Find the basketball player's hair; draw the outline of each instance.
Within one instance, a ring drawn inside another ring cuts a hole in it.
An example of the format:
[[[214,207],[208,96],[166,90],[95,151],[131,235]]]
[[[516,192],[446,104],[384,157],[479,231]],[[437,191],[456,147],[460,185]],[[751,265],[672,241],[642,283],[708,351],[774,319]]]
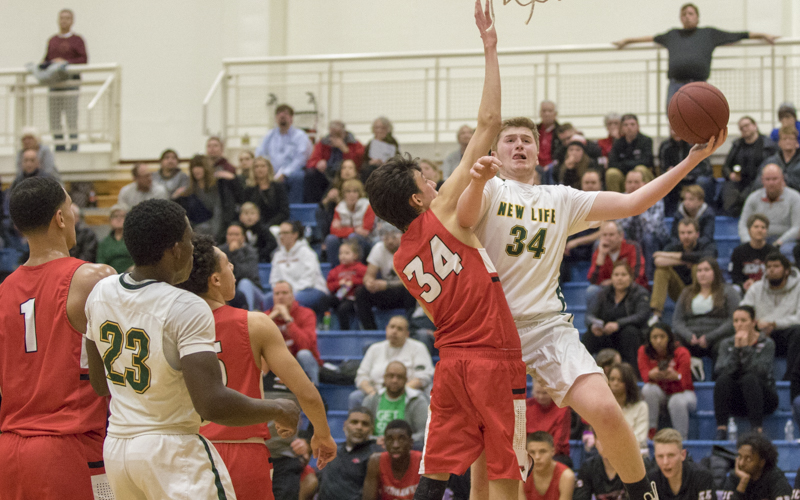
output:
[[[765,224],[767,230],[770,224],[768,218],[764,214],[756,213],[748,217],[747,221],[747,225],[748,231],[756,221],[760,221]]]
[[[407,421],[400,419],[396,419],[389,422],[386,426],[384,432],[384,436],[389,431],[393,429],[400,429],[404,431],[408,436],[411,440],[413,434],[412,429],[410,425]]]
[[[539,136],[538,129],[534,121],[526,117],[516,117],[507,119],[502,122],[500,130],[494,140],[491,149],[496,152],[499,140],[504,131],[509,128],[527,128],[531,131],[538,150],[539,144]]]
[[[412,158],[407,152],[404,156],[399,154],[390,159],[371,174],[366,182],[366,189],[372,209],[378,217],[404,232],[408,227],[421,213],[409,203],[411,196],[421,193],[414,178],[414,171],[421,171],[416,159]]]
[[[354,413],[359,413],[368,415],[370,419],[371,423],[374,423],[374,418],[371,411],[367,408],[363,406],[357,406],[348,410],[347,419]]]
[[[208,280],[212,274],[221,270],[218,257],[214,249],[215,245],[215,241],[211,236],[199,233],[195,233],[192,238],[192,242],[194,246],[193,255],[193,266],[189,277],[185,282],[175,285],[177,287],[195,294],[200,295],[208,292]]]
[[[10,217],[13,223],[21,233],[26,234],[48,229],[52,219],[66,199],[66,193],[61,185],[57,181],[50,177],[35,176],[23,180],[16,185],[11,192],[9,204]]]
[[[533,442],[548,443],[550,447],[554,447],[554,441],[552,436],[548,432],[544,431],[537,431],[528,434],[526,440],[526,445]]]
[[[683,13],[685,9],[689,8],[693,8],[698,16],[699,18],[699,8],[693,3],[686,3],[682,5],[680,9],[680,13]]]
[[[175,202],[169,200],[151,199],[139,203],[133,207],[126,217],[123,228],[123,239],[133,261],[136,266],[156,265],[163,257],[166,251],[182,240],[187,227],[185,210]]]
[[[680,450],[684,447],[682,445],[683,441],[680,432],[674,429],[670,428],[666,428],[659,430],[654,436],[652,441],[656,444],[676,444]]]

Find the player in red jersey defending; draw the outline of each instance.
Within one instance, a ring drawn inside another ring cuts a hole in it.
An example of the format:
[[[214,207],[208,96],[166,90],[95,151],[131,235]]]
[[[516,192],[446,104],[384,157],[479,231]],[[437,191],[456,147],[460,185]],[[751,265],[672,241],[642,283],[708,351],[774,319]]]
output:
[[[108,490],[103,463],[103,444],[106,428],[107,402],[95,394],[91,386],[82,345],[87,322],[84,309],[88,295],[99,280],[115,273],[108,265],[90,264],[69,256],[69,249],[76,243],[75,224],[70,197],[58,182],[50,178],[34,177],[21,182],[10,194],[10,215],[13,223],[26,238],[30,249],[30,258],[0,285],[0,389],[3,395],[0,420],[0,499],[86,500],[100,497],[98,491]]]
[[[251,312],[225,305],[226,301],[232,300],[236,293],[233,266],[222,251],[215,247],[213,239],[206,235],[194,234],[193,267],[189,280],[177,286],[202,297],[213,310],[217,340],[215,344],[225,385],[252,398],[263,398],[262,365],[265,371],[272,370],[297,397],[299,404],[314,426],[314,435],[311,440],[311,447],[320,470],[335,457],[337,448],[328,426],[324,404],[317,390],[287,348],[280,332],[268,316],[260,312]],[[270,437],[267,423],[241,427],[231,427],[210,423],[200,428],[200,433],[213,442],[228,469],[238,500],[273,500],[270,457],[264,441]]]
[[[461,474],[484,452],[486,457],[490,498],[516,498],[520,480],[526,476],[528,459],[525,449],[525,368],[522,362],[519,338],[494,267],[471,229],[461,227],[455,214],[459,197],[473,177],[487,181],[497,172],[497,159],[481,156],[487,152],[500,128],[500,81],[496,47],[497,39],[489,14],[489,2],[483,10],[479,0],[475,3],[475,19],[483,40],[485,56],[485,81],[476,130],[459,165],[437,193],[433,183],[425,180],[416,161],[398,156],[377,169],[366,182],[370,202],[376,214],[404,232],[400,247],[394,256],[394,266],[404,285],[423,307],[437,327],[435,344],[441,353],[432,393],[429,419],[420,469],[421,479],[414,498],[425,500],[442,498],[450,473]]]

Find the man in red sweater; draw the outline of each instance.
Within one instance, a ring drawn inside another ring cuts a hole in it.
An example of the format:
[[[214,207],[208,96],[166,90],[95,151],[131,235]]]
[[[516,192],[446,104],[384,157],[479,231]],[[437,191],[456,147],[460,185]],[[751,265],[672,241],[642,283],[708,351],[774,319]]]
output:
[[[68,87],[60,86],[50,88],[51,93],[49,103],[50,128],[56,142],[56,151],[66,151],[66,145],[63,141],[61,118],[63,112],[66,116],[67,125],[70,138],[73,142],[69,151],[77,151],[78,115],[78,105],[79,87]],[[53,63],[86,64],[88,60],[85,44],[82,38],[71,31],[74,20],[74,13],[68,9],[62,9],[59,13],[59,33],[49,38],[46,54],[44,58],[44,63]],[[74,75],[71,79],[80,80],[79,75]]]
[[[319,203],[330,185],[335,178],[344,160],[352,160],[357,166],[361,165],[365,150],[364,146],[350,133],[346,129],[345,124],[338,120],[332,120],[329,125],[329,134],[321,139],[315,146],[306,164],[306,172],[304,182],[304,203]]]
[[[591,305],[603,286],[610,284],[614,263],[621,259],[627,260],[633,272],[635,282],[649,290],[649,285],[645,273],[645,265],[644,256],[638,244],[625,241],[623,228],[615,221],[606,221],[601,225],[599,243],[592,257],[592,263],[587,278],[591,284],[586,290],[587,305]]]
[[[573,464],[570,455],[570,446],[569,442],[571,426],[571,409],[567,406],[561,408],[556,405],[547,391],[542,385],[537,383],[534,377],[533,397],[526,400],[526,434],[530,434],[539,431],[544,431],[552,436],[554,445],[554,455],[553,459],[572,468]]]
[[[282,334],[288,349],[297,360],[315,386],[319,384],[319,371],[322,361],[317,347],[316,324],[316,316],[313,310],[302,306],[294,299],[293,291],[291,285],[284,281],[278,281],[273,286],[273,297],[274,303],[273,308],[266,312],[278,327]]]

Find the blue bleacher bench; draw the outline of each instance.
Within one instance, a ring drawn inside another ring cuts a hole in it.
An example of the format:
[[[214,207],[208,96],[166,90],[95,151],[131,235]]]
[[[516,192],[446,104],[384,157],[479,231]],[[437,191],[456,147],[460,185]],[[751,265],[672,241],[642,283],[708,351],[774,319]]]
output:
[[[316,227],[316,219],[315,215],[318,204],[311,204],[290,204],[290,220],[296,220],[301,222],[306,227]]]

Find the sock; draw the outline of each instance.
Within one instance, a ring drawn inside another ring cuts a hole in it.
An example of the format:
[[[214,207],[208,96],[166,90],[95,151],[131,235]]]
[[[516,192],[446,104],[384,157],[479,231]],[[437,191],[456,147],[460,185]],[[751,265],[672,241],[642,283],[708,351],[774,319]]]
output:
[[[655,483],[652,483],[646,473],[645,475],[640,481],[633,483],[623,483],[628,493],[630,500],[658,500],[658,495],[655,487]]]
[[[437,481],[424,476],[421,477],[414,496],[414,500],[441,500],[445,492],[448,482],[449,481]]]

